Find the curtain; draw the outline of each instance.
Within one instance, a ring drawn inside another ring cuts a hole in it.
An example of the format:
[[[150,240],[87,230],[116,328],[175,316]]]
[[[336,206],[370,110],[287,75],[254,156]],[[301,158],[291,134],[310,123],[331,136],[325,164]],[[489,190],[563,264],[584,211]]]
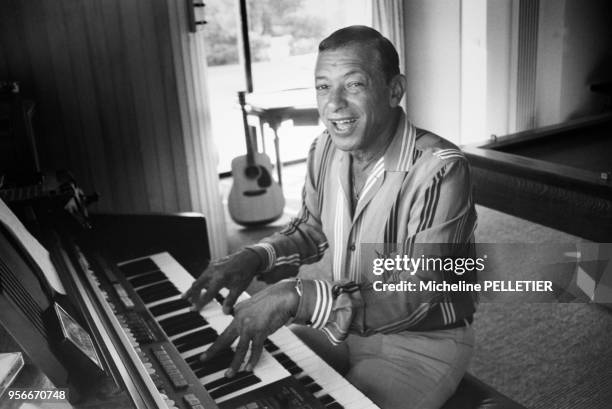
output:
[[[171,0],[167,0],[171,31],[172,49],[183,131],[184,151],[187,167],[187,174],[192,210],[203,213],[207,218],[211,257],[215,259],[227,254],[227,235],[224,210],[222,206],[217,169],[218,158],[212,135],[208,93],[206,79],[207,67],[203,32],[188,33],[186,9],[182,3]]]
[[[393,43],[399,55],[400,67],[400,72],[405,73],[405,41],[404,18],[404,7],[403,0],[372,0],[372,13],[373,27],[379,31]]]

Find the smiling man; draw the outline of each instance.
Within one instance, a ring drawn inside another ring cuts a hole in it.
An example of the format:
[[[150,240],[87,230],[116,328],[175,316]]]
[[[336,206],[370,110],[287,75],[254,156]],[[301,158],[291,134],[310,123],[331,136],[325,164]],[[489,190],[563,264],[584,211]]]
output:
[[[443,271],[390,272],[381,276],[372,274],[372,260],[382,257],[436,255],[447,257],[473,257],[473,236],[476,220],[467,161],[459,149],[449,142],[410,123],[400,106],[407,82],[400,73],[398,55],[392,44],[377,31],[363,26],[353,26],[336,31],[320,43],[315,75],[318,110],[326,131],[315,140],[309,152],[302,210],[281,232],[210,265],[184,295],[200,309],[224,287],[230,290],[224,304],[226,314],[234,309],[234,321],[201,358],[208,359],[238,340],[233,362],[227,372],[230,377],[241,368],[251,370],[258,362],[266,337],[289,322],[301,325],[300,334],[318,350],[325,349],[318,338],[325,338],[329,347],[324,356],[334,356],[334,364],[356,386],[382,408],[438,408],[450,397],[465,372],[473,347],[472,317],[476,304],[470,293],[374,291],[373,282],[382,278],[385,282],[445,280],[453,278]],[[256,276],[270,282],[284,278],[244,302],[234,305],[238,296]],[[325,273],[319,280],[295,279],[300,265],[318,262]],[[462,281],[475,282],[475,275],[464,274]],[[250,347],[249,361],[244,362]]]

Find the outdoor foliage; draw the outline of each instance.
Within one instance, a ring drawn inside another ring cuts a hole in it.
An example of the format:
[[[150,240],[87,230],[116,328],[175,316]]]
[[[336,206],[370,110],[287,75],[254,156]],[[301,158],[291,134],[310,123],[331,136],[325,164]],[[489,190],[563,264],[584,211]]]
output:
[[[325,28],[325,23],[323,19],[308,12],[304,6],[304,0],[248,0],[249,28],[251,55],[254,62],[270,60],[270,51],[273,44],[287,45],[289,55],[298,55],[306,53],[315,52],[318,41],[322,38]],[[207,61],[210,66],[218,65],[235,64],[239,62],[239,23],[238,0],[214,0],[207,3],[207,25],[205,32],[207,43]]]

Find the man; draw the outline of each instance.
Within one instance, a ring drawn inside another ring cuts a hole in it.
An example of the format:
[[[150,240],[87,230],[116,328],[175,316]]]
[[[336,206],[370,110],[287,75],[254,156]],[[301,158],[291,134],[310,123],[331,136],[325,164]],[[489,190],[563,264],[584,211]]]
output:
[[[463,155],[454,145],[433,134],[415,128],[406,118],[399,104],[405,89],[405,77],[399,73],[398,55],[392,44],[375,30],[362,26],[353,26],[336,31],[320,43],[315,75],[318,110],[326,131],[315,140],[309,152],[302,208],[299,216],[279,233],[212,264],[185,294],[199,310],[223,287],[230,289],[223,306],[225,313],[230,312],[238,296],[257,274],[268,282],[297,275],[299,266],[321,260],[328,273],[320,280],[293,279],[280,281],[235,306],[233,323],[203,355],[203,360],[226,348],[238,337],[234,359],[226,375],[231,376],[242,366],[250,346],[251,354],[243,369],[251,370],[257,363],[267,336],[289,321],[321,330],[332,344],[341,344],[333,351],[344,356],[348,364],[347,378],[380,406],[386,408],[438,408],[452,394],[464,373],[472,351],[473,333],[470,324],[475,305],[470,293],[454,294],[426,291],[376,291],[372,282],[421,281],[454,279],[441,271],[387,271],[381,277],[373,274],[372,266],[375,258],[392,258],[396,255],[470,257],[476,217],[472,200],[468,165]],[[462,279],[474,281],[473,274],[465,274]]]

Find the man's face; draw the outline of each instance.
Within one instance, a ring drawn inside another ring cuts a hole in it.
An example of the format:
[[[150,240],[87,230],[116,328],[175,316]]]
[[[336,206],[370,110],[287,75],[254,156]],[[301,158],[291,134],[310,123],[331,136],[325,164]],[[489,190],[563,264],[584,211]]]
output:
[[[358,151],[367,152],[374,147],[382,132],[389,128],[394,106],[391,96],[391,91],[383,74],[377,51],[370,47],[351,45],[336,49],[323,51],[319,53],[315,70],[315,85],[319,115],[331,135],[333,141],[338,148],[345,151]]]

